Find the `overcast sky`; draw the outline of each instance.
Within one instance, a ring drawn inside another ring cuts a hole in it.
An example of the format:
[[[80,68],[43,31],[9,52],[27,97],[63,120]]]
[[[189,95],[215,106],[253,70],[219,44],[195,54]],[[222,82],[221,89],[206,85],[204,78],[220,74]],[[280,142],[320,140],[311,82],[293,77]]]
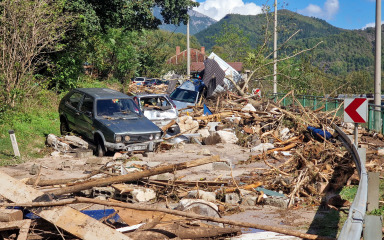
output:
[[[375,12],[376,0],[292,0],[280,1],[278,0],[278,9],[287,9],[299,13],[303,15],[316,17],[324,20],[337,27],[347,29],[360,29],[369,26],[373,27],[375,22]],[[273,12],[274,0],[265,1],[257,0],[250,1],[246,0],[196,0],[200,3],[200,7],[193,9],[208,16],[216,20],[223,18],[226,14],[233,13],[245,15],[253,15],[260,14],[262,11],[264,3],[270,5]]]

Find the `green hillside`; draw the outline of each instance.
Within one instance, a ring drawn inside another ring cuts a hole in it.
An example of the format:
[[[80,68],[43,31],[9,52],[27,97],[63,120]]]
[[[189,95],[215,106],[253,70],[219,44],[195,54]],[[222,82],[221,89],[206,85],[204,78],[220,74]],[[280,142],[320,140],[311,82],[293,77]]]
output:
[[[317,43],[322,42],[315,50],[309,53],[313,65],[319,67],[327,72],[338,75],[357,70],[372,70],[374,61],[374,29],[370,28],[363,30],[347,30],[338,28],[331,25],[325,21],[317,18],[308,17],[286,10],[280,10],[278,13],[278,43],[279,47],[294,33],[298,30],[301,31],[279,50],[279,55],[288,55],[301,50],[315,46]],[[244,32],[244,35],[248,35],[250,40],[250,44],[254,49],[263,44],[265,36],[266,29],[268,29],[270,39],[268,43],[271,50],[272,46],[273,15],[268,13],[269,22],[264,14],[253,16],[247,16],[235,14],[231,14],[200,32],[195,35],[202,46],[209,50],[215,45],[215,40],[211,37],[219,34],[225,24],[234,26]]]

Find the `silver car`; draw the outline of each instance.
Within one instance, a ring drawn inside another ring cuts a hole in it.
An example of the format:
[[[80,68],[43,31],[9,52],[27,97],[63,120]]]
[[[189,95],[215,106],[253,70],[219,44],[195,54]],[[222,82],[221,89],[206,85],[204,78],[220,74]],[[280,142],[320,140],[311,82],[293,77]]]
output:
[[[134,100],[146,117],[150,120],[160,128],[164,127],[172,121],[175,120],[176,123],[169,128],[167,132],[174,133],[180,133],[180,129],[177,123],[179,122],[178,117],[178,112],[175,103],[170,99],[168,95],[164,94],[142,94],[134,96]]]

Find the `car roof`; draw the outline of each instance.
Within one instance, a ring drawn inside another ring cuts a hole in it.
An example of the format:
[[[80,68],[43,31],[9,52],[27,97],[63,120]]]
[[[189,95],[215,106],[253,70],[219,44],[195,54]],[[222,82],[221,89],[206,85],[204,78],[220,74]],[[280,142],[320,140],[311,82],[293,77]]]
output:
[[[88,94],[96,99],[100,99],[117,98],[131,98],[129,99],[133,98],[125,94],[115,90],[106,88],[78,88],[73,90]]]
[[[134,96],[138,98],[147,97],[167,97],[167,94],[152,94],[140,93]]]

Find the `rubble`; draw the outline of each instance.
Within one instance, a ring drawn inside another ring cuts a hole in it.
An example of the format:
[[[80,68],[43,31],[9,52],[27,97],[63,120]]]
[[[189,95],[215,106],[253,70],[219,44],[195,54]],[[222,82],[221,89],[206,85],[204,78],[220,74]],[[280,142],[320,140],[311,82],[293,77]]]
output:
[[[87,158],[86,177],[66,179],[45,179],[41,174],[41,167],[37,164],[30,166],[32,177],[25,182],[35,187],[20,184],[9,178],[0,174],[10,185],[0,188],[0,194],[8,201],[15,202],[21,206],[28,204],[28,209],[72,235],[82,239],[93,239],[87,235],[91,230],[96,232],[105,231],[104,236],[110,239],[129,239],[162,238],[161,230],[179,238],[201,238],[240,235],[239,229],[224,227],[225,224],[241,227],[252,227],[310,239],[321,239],[322,237],[281,228],[229,220],[221,217],[237,211],[242,211],[245,206],[252,207],[266,205],[292,209],[302,203],[320,206],[324,197],[328,191],[337,190],[347,184],[358,181],[353,179],[354,167],[348,152],[337,139],[330,128],[330,122],[341,124],[341,120],[333,114],[312,111],[297,103],[290,109],[281,107],[268,99],[253,99],[247,96],[237,96],[233,93],[227,92],[212,100],[204,100],[213,114],[205,116],[202,103],[189,108],[189,112],[180,112],[179,119],[180,133],[173,135],[165,134],[154,155],[139,154],[139,156],[121,151],[107,158],[107,162],[98,161],[98,158],[90,158],[91,146],[81,139],[74,136],[57,137],[51,134],[47,138],[47,144],[55,150],[50,154],[57,157],[77,151],[73,158]],[[89,218],[68,205],[70,204],[88,204],[113,207],[116,211],[124,224],[132,227],[123,234],[100,221],[95,225],[88,225]],[[231,144],[240,145],[248,158],[243,161],[230,157],[220,158],[216,152],[224,154],[231,151]],[[158,161],[155,156],[159,153],[179,154],[177,161],[170,163],[166,160]],[[61,171],[74,171],[71,162],[63,161]],[[131,85],[129,91],[133,93],[149,90],[141,86]],[[380,169],[381,165],[373,157],[367,160],[373,168]],[[370,148],[372,143],[364,139],[369,133],[361,135],[361,143]],[[53,217],[56,214],[69,219],[78,218],[74,223]],[[383,155],[382,147],[372,151],[376,155]],[[161,93],[163,87],[150,88],[152,92]],[[16,186],[20,188],[15,197],[10,195]],[[191,143],[198,148],[190,149]],[[46,187],[43,192],[36,189]],[[332,201],[327,201],[330,205],[335,206]],[[163,207],[154,206],[161,203]],[[41,208],[51,206],[48,210]],[[189,178],[196,175],[196,179]]]

